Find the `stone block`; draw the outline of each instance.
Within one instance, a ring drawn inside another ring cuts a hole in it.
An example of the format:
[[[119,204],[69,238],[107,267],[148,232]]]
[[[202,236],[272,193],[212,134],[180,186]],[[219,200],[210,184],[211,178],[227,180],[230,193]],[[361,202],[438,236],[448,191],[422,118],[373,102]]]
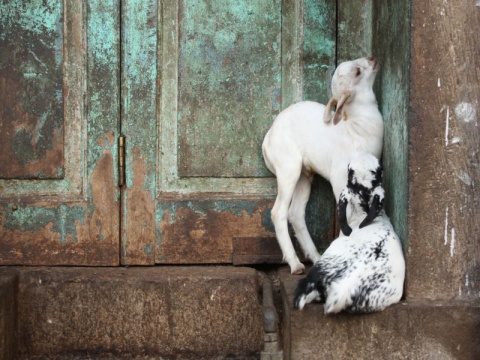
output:
[[[480,332],[480,301],[465,301],[437,302],[418,299],[411,299],[392,306],[381,312],[362,315],[342,314],[324,316],[323,304],[307,304],[301,312],[293,308],[293,293],[299,277],[290,275],[288,269],[284,268],[280,271],[284,296],[284,348],[285,358],[294,360],[323,359],[333,359],[337,360],[348,359],[374,359],[378,360],[409,359],[451,360],[456,359],[480,359],[480,344],[477,339]]]
[[[16,355],[16,322],[17,318],[16,303],[16,295],[17,279],[14,274],[0,274],[0,360],[13,360]]]
[[[19,348],[21,355],[64,356],[112,356],[119,358],[130,356],[149,356],[180,359],[223,358],[258,358],[263,345],[262,314],[258,275],[252,268],[212,267],[86,268],[20,268],[18,300],[19,312]]]

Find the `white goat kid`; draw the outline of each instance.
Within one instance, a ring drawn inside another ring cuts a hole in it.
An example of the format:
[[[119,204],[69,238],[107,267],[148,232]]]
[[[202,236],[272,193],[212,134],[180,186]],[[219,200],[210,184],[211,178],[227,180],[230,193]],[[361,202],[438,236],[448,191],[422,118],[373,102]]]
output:
[[[279,114],[265,137],[262,147],[264,159],[268,169],[277,176],[278,193],[272,212],[272,221],[275,227],[275,232],[285,260],[289,265],[292,274],[303,274],[305,268],[296,255],[288,231],[287,218],[291,222],[298,240],[306,257],[315,262],[320,256],[308,232],[305,221],[305,208],[310,195],[312,177],[315,172],[330,181],[337,202],[341,191],[347,182],[347,166],[354,152],[361,151],[370,153],[380,158],[383,140],[383,122],[372,87],[379,68],[377,61],[368,57],[356,60],[342,63],[336,69],[332,79],[332,97],[326,106],[315,102],[305,101],[292,105]],[[336,106],[332,125],[332,107]]]
[[[298,282],[294,300],[295,307],[301,310],[305,304],[315,300],[325,303],[324,310],[326,314],[339,312],[344,310],[355,313],[380,311],[401,299],[405,274],[405,262],[400,241],[383,209],[384,190],[381,186],[381,168],[377,159],[368,153],[353,160],[349,166],[349,175],[347,187],[342,191],[338,208],[340,223],[345,233],[351,236],[342,236],[335,240],[311,269],[306,277]]]

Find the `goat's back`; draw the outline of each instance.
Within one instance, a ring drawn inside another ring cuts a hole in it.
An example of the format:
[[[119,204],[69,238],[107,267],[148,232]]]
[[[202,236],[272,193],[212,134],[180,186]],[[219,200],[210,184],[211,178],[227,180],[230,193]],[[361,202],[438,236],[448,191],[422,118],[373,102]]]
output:
[[[388,217],[384,214],[377,217],[372,224],[361,229],[355,229],[349,237],[341,237],[334,241],[322,256],[323,268],[335,270],[339,264],[342,271],[336,270],[341,275],[329,285],[327,291],[326,312],[337,312],[347,308],[355,312],[365,312],[381,310],[390,305],[400,300],[403,290],[405,271],[405,262],[401,243],[392,226]],[[337,277],[329,273],[332,278]]]
[[[274,121],[264,140],[262,148],[267,166],[272,172],[276,173],[274,168],[276,163],[283,162],[301,161],[304,169],[315,172],[331,182],[337,199],[339,193],[346,183],[347,166],[354,152],[368,152],[377,157],[381,156],[383,137],[383,122],[377,108],[375,115],[372,119],[355,116],[336,125],[323,122],[323,115],[326,107],[320,103],[309,101],[303,101],[292,105],[281,112]],[[276,161],[268,161],[275,156],[280,159]],[[277,155],[281,153],[282,157]]]

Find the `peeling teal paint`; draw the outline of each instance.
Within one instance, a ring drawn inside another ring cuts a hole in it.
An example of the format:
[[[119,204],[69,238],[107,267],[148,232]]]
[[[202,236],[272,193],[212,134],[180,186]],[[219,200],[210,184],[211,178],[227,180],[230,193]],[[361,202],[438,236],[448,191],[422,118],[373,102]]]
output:
[[[7,91],[14,94],[8,104],[2,104],[1,114],[3,125],[0,140],[3,145],[0,151],[8,160],[8,164],[0,163],[0,178],[58,178],[57,174],[63,166],[63,133],[64,127],[63,116],[64,112],[62,71],[64,34],[63,30],[63,2],[34,0],[28,2],[15,0],[0,3],[0,46],[2,53],[0,60],[0,71],[2,84],[0,96],[5,97]]]
[[[302,73],[304,86],[303,93],[303,99],[317,101],[324,103],[328,102],[329,84],[329,79],[335,67],[336,55],[336,20],[335,16],[336,10],[336,2],[332,1],[304,1],[303,24],[304,22],[303,30]]]
[[[23,0],[10,0],[1,4],[0,5],[0,16],[2,20],[2,23],[5,28],[11,28],[16,23],[22,28],[30,31],[37,35],[43,36],[45,33],[54,32],[58,29],[59,23],[62,13],[62,2],[57,0],[32,0],[27,2]],[[3,39],[8,36],[8,32],[0,32],[0,39]]]
[[[202,217],[206,217],[210,211],[220,212],[227,212],[239,217],[246,215],[249,216],[253,216],[255,212],[257,212],[260,207],[264,206],[272,200],[263,200],[228,200],[216,201],[212,200],[194,201],[163,201],[158,204],[157,221],[159,221],[163,219],[167,210],[170,216],[170,224],[173,224],[179,220],[177,213],[180,209],[186,209],[191,210]]]
[[[383,153],[384,179],[384,186],[387,194],[385,208],[397,233],[402,240],[404,249],[409,249],[408,230],[408,195],[409,191],[408,170],[408,133],[407,122],[409,89],[410,35],[410,1],[395,3],[397,2],[374,3],[374,9],[375,20],[373,30],[373,55],[380,60],[381,68],[376,84],[376,94],[384,120],[385,128]],[[388,36],[382,35],[388,32]]]
[[[16,211],[5,211],[5,218],[4,229],[9,230],[20,230],[24,232],[34,232],[40,230],[51,223],[53,232],[60,234],[62,244],[67,243],[67,237],[71,236],[72,244],[77,242],[76,236],[77,232],[76,228],[77,222],[84,224],[86,212],[85,207],[79,206],[60,205],[59,207],[53,208],[44,208],[25,206],[19,206]]]
[[[116,141],[120,124],[119,107],[119,71],[120,7],[117,0],[92,0],[86,1],[36,0],[23,1],[11,0],[0,2],[0,113],[2,124],[0,151],[14,173],[13,159],[18,157],[25,166],[30,166],[35,173],[16,173],[6,180],[1,173],[7,167],[0,163],[0,187],[8,190],[1,196],[3,204],[15,201],[15,205],[4,205],[0,230],[0,262],[7,264],[48,265],[118,265],[118,204],[119,192],[111,178],[116,174]],[[47,168],[41,167],[43,162],[48,164]]]
[[[126,181],[127,188],[132,187],[135,182],[134,161],[144,160],[148,169],[154,168],[156,161],[156,136],[157,132],[156,109],[156,92],[157,70],[156,56],[157,50],[157,1],[149,1],[133,0],[123,2],[122,9],[122,85],[121,91],[122,105],[122,133],[127,136]],[[155,197],[155,172],[142,174],[143,180],[142,188],[150,194],[153,202]],[[140,159],[134,159],[134,152],[139,150]]]
[[[89,32],[96,35],[89,38],[89,47],[95,51],[95,66],[106,66],[108,67],[112,65],[112,60],[119,59],[117,58],[119,44],[117,31],[112,31],[112,29],[118,29],[119,19],[115,16],[119,13],[112,10],[112,1],[98,1],[90,2],[86,2],[89,9],[88,25]]]
[[[146,244],[144,247],[144,253],[148,255],[154,254],[154,245],[152,244]]]
[[[179,9],[179,29],[178,98],[180,113],[175,113],[179,131],[178,152],[179,163],[178,172],[180,177],[261,177],[270,175],[264,164],[259,148],[263,137],[280,107],[281,77],[282,66],[281,61],[282,6],[281,1],[260,2],[251,0],[245,1],[198,1],[182,0]]]

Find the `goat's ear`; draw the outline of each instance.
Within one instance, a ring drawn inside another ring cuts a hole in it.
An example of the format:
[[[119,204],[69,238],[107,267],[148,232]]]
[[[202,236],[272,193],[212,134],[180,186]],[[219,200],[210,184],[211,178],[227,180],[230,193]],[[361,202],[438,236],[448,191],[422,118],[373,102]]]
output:
[[[336,111],[333,120],[333,124],[336,125],[339,123],[342,117],[345,103],[350,99],[351,95],[349,92],[343,94],[337,104]]]
[[[332,107],[336,105],[337,103],[337,101],[333,96],[328,102],[324,111],[323,121],[327,124],[331,122],[331,117]]]
[[[343,196],[341,196],[338,204],[338,208],[337,210],[340,227],[342,232],[345,236],[349,236],[351,234],[352,230],[348,223],[347,218],[346,212],[348,203],[348,200]]]
[[[374,195],[374,197],[368,213],[364,220],[362,222],[359,226],[359,228],[362,228],[372,223],[374,219],[378,216],[380,212],[383,208],[383,204],[384,200],[378,195]]]

